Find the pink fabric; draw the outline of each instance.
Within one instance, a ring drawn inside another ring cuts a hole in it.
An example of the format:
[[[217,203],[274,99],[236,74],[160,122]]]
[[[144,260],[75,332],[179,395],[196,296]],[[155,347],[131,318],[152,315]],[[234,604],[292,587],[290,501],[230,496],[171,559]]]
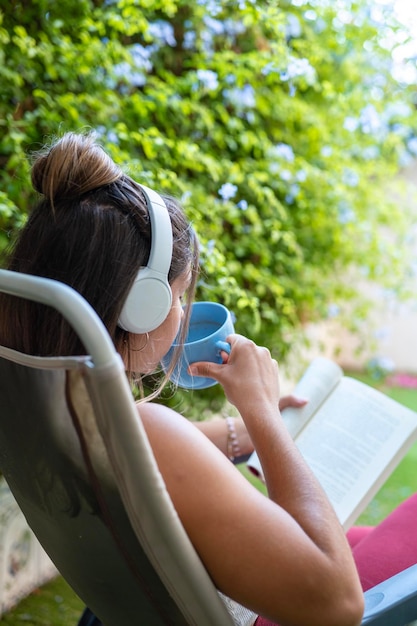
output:
[[[353,527],[348,531],[347,536],[359,574],[362,586],[364,591],[370,588],[412,565],[417,563],[417,493],[405,501],[376,527]],[[254,626],[276,626],[278,625],[262,617],[258,617]]]
[[[265,618],[259,617],[255,620],[254,626],[280,626],[275,623],[271,622]]]
[[[347,538],[352,551],[359,542],[363,539],[371,532],[375,529],[371,526],[355,526],[350,529],[347,533]]]
[[[368,527],[357,530],[353,527],[347,534],[348,539],[351,544],[354,557],[364,591],[383,581],[417,562],[417,493],[405,501],[374,529]]]
[[[259,617],[255,620],[254,626],[279,626],[278,624],[271,622],[265,618]]]

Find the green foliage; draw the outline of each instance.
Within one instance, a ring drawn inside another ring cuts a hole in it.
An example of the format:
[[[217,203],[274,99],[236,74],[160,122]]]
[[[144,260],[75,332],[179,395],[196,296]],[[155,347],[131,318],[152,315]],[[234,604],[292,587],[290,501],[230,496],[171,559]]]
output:
[[[383,37],[396,29],[386,15],[377,23],[366,0],[260,2],[221,0],[61,0],[11,0],[0,11],[0,178],[1,182],[0,211],[1,246],[14,227],[19,227],[33,199],[28,180],[27,153],[63,131],[94,128],[115,159],[146,184],[180,197],[202,240],[202,272],[198,297],[222,301],[236,313],[236,329],[269,346],[283,358],[303,321],[326,317],[329,305],[355,298],[355,283],[346,283],[347,272],[399,282],[398,240],[407,224],[398,207],[387,199],[384,183],[394,175],[413,135],[412,93],[393,79],[391,54]],[[382,236],[381,225],[386,227],[389,237]]]

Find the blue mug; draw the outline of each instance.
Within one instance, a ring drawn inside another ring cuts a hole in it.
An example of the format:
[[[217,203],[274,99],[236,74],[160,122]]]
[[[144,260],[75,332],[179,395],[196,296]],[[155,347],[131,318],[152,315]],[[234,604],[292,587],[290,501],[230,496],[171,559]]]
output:
[[[222,364],[221,350],[230,353],[230,344],[226,342],[226,338],[235,331],[231,315],[225,306],[212,302],[194,302],[192,307],[189,327],[185,343],[179,344],[176,339],[168,352],[163,358],[161,362],[164,371],[168,372],[175,348],[180,344],[182,347],[182,353],[179,360],[170,376],[170,380],[178,386],[187,389],[199,389],[208,388],[215,385],[217,381],[211,378],[190,375],[187,370],[190,364],[201,361],[207,361]]]

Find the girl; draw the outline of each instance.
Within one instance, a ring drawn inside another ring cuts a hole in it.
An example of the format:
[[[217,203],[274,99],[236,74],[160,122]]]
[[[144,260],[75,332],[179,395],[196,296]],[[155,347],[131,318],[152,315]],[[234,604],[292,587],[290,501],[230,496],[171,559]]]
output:
[[[286,431],[279,410],[280,393],[278,366],[267,349],[236,333],[228,338],[232,350],[223,364],[201,363],[192,365],[193,374],[213,377],[221,384],[229,401],[239,410],[240,419],[196,425],[169,408],[148,400],[138,403],[138,414],[144,425],[157,462],[180,519],[218,590],[271,622],[303,626],[353,626],[360,623],[363,610],[363,595],[351,550],[332,507]],[[198,266],[198,248],[195,236],[176,201],[165,198],[173,239],[168,275],[170,302],[163,321],[143,332],[131,332],[120,320],[127,300],[151,253],[153,229],[159,226],[150,222],[148,200],[141,187],[121,170],[90,136],[69,133],[39,155],[32,168],[32,181],[41,198],[20,235],[10,258],[9,269],[59,279],[80,292],[100,315],[125,363],[127,372],[145,374],[154,371],[172,343],[181,324],[186,329],[189,306],[194,292]],[[39,355],[70,355],[86,353],[76,336],[55,312],[36,304],[17,303],[3,296],[0,307],[13,322],[7,329],[0,323],[0,339],[11,348]],[[255,446],[263,465],[269,498],[250,485],[227,458],[228,429],[237,453],[249,453]],[[188,303],[183,314],[183,297]]]

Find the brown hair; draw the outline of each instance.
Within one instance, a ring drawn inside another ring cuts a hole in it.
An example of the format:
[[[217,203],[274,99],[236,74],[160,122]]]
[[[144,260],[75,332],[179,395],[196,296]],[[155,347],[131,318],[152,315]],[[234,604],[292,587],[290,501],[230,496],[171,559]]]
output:
[[[96,142],[93,134],[67,133],[50,147],[37,154],[32,169],[32,184],[42,197],[32,211],[11,252],[8,265],[9,269],[59,280],[73,287],[91,304],[103,321],[119,352],[128,360],[129,334],[117,326],[120,312],[140,267],[146,265],[150,250],[150,222],[145,199],[140,186],[122,170]],[[49,307],[0,294],[0,341],[11,348],[40,356],[85,354],[85,350],[74,332],[58,313]],[[171,283],[191,267],[193,277],[186,301],[190,304],[194,294],[198,262],[198,248],[195,235],[178,203],[174,199],[163,196],[170,215],[173,233],[173,255],[168,279]]]

